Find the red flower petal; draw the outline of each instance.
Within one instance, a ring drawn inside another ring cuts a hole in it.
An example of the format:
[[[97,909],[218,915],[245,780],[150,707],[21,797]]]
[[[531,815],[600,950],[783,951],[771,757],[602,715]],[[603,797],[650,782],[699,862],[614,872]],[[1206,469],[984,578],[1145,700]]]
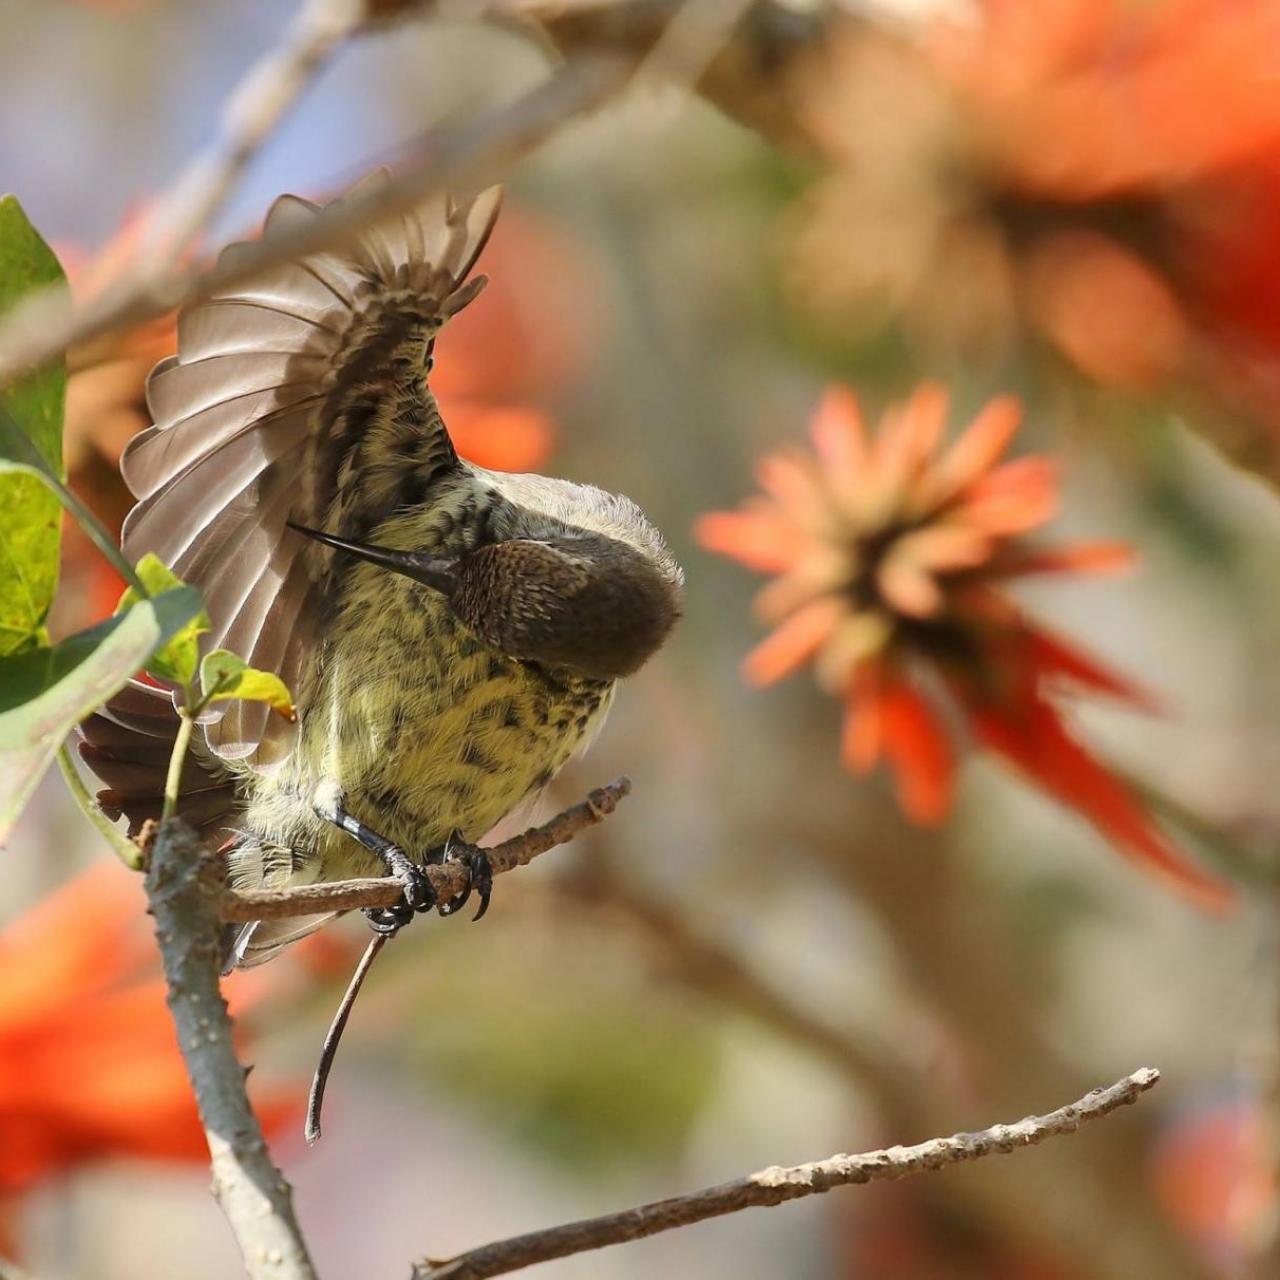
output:
[[[1032,679],[1058,679],[1104,694],[1143,710],[1159,714],[1162,709],[1159,700],[1151,693],[1105,665],[1071,643],[1040,627],[1023,623],[1019,640],[1024,649],[1020,660],[1026,664]]]
[[[516,472],[535,470],[549,457],[555,441],[555,428],[550,418],[538,410],[517,405],[497,405],[471,400],[448,397],[441,400],[441,411],[448,425],[450,435],[459,454],[485,468]]]
[[[888,605],[899,613],[918,618],[929,618],[941,612],[944,605],[944,596],[933,576],[907,554],[890,553],[881,565],[876,576],[878,587]]]
[[[1014,765],[1050,794],[1091,821],[1122,852],[1144,868],[1156,872],[1204,908],[1221,912],[1234,898],[1229,886],[1190,863],[1156,828],[1145,810],[1127,787],[1090,754],[1068,733],[1055,708],[1032,691],[1018,707],[1008,708],[970,703],[967,709],[975,734],[982,744]]]
[[[1053,517],[1058,507],[1058,470],[1050,460],[1039,457],[1025,457],[1006,464],[989,473],[972,487],[963,505],[956,510],[956,518],[992,536],[1010,536],[1026,532],[1043,524]]]
[[[832,387],[826,391],[811,422],[811,436],[821,460],[837,480],[860,479],[865,474],[869,453],[867,434],[857,401],[853,393],[845,387]]]
[[[879,696],[880,729],[884,751],[894,771],[899,802],[907,816],[921,825],[935,826],[946,817],[951,807],[955,769],[955,762],[946,733],[928,702],[906,680],[892,680],[883,686]]]
[[[905,679],[887,675],[877,666],[865,667],[856,675],[847,707],[841,757],[847,766],[863,774],[884,753],[891,765],[900,805],[910,819],[928,827],[937,826],[951,809],[951,795],[955,780],[955,761],[949,740],[930,704]]]
[[[856,670],[846,702],[846,711],[841,738],[841,760],[847,767],[859,773],[868,772],[879,759],[883,744],[882,721],[881,672],[880,663],[871,662]]]
[[[1132,568],[1136,562],[1136,553],[1128,544],[1111,541],[1093,541],[1036,551],[1014,552],[1002,555],[990,568],[991,575],[1007,578],[1048,573],[1107,573],[1124,571]]]
[[[903,486],[936,448],[944,429],[947,411],[947,394],[937,383],[925,382],[918,387],[906,405],[887,414],[874,443],[875,485],[886,492],[894,492]]]
[[[763,489],[782,504],[794,510],[816,514],[820,513],[826,500],[824,495],[820,478],[807,457],[793,453],[779,453],[765,456],[758,461],[756,468],[757,479]]]

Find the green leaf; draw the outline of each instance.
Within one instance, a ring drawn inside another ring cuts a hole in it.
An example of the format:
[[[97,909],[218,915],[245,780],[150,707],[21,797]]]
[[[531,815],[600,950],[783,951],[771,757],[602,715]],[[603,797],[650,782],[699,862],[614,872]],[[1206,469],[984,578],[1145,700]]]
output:
[[[153,656],[145,669],[156,678],[187,688],[193,683],[199,663],[198,637],[211,629],[211,622],[202,608]],[[185,585],[155,554],[147,553],[137,564],[136,573],[147,594],[153,596]],[[130,587],[123,594],[116,610],[117,615],[137,604],[144,597],[136,588]]]
[[[10,473],[25,473],[46,485],[125,580],[141,588],[140,581],[116,544],[115,539],[51,468],[39,451],[0,403],[0,476]]]
[[[204,703],[227,700],[242,700],[264,702],[291,722],[296,720],[296,713],[289,690],[280,678],[274,674],[249,667],[241,658],[226,650],[214,650],[205,656],[200,667],[201,686]]]
[[[56,589],[61,517],[58,501],[36,477],[6,468],[0,472],[0,655],[17,653],[48,642],[43,624]],[[0,407],[12,417],[45,469],[58,480],[62,478],[61,443],[66,377],[64,359],[51,363],[0,392]],[[13,196],[0,197],[0,313],[8,310],[27,293],[66,281],[56,257],[38,234]]]
[[[0,659],[0,838],[1,842],[72,727],[120,690],[148,659],[203,610],[199,591],[184,586],[136,604],[128,611],[55,646]]]

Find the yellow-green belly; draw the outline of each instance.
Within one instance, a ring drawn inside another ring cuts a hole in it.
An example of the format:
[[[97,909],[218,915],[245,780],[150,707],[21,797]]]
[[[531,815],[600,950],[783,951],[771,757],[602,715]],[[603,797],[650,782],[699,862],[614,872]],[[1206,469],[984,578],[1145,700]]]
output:
[[[613,686],[599,682],[560,680],[502,655],[468,633],[431,589],[378,572],[358,578],[323,640],[304,694],[298,747],[274,777],[255,779],[245,795],[244,825],[276,857],[238,869],[241,879],[302,882],[381,873],[383,865],[352,838],[319,818],[312,807],[317,786],[328,779],[337,783],[348,811],[419,860],[438,849],[455,829],[475,841],[530,795],[538,792],[592,734],[608,708]]]

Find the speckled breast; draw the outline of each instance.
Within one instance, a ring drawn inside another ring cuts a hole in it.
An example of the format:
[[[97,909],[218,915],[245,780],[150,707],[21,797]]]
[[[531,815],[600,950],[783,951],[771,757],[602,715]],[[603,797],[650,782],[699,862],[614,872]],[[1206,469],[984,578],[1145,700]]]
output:
[[[259,834],[286,845],[310,844],[319,856],[318,877],[379,873],[383,868],[350,837],[298,811],[323,777],[340,782],[351,812],[419,860],[438,848],[455,829],[476,840],[532,793],[536,793],[596,731],[613,695],[613,682],[565,678],[502,655],[467,631],[435,592],[408,579],[360,567],[323,637],[306,705],[299,744],[271,803],[264,795],[255,807]]]

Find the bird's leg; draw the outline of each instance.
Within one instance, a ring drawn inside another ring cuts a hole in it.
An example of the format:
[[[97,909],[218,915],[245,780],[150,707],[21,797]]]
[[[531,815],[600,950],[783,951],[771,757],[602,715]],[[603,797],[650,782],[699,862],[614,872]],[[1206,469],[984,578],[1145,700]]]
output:
[[[466,865],[469,875],[467,886],[462,892],[448,902],[439,905],[438,909],[441,916],[453,915],[464,906],[474,890],[480,899],[480,906],[472,921],[479,921],[488,910],[492,891],[493,873],[487,853],[482,848],[466,841],[460,830],[455,830],[443,847],[439,858],[440,862],[460,862]]]
[[[314,805],[317,814],[349,834],[384,863],[390,875],[398,881],[403,890],[404,902],[390,907],[364,909],[364,913],[374,931],[380,933],[393,933],[409,921],[415,912],[428,911],[437,905],[437,897],[428,877],[400,847],[371,829],[348,811],[341,798],[333,789],[323,786],[317,789]]]

